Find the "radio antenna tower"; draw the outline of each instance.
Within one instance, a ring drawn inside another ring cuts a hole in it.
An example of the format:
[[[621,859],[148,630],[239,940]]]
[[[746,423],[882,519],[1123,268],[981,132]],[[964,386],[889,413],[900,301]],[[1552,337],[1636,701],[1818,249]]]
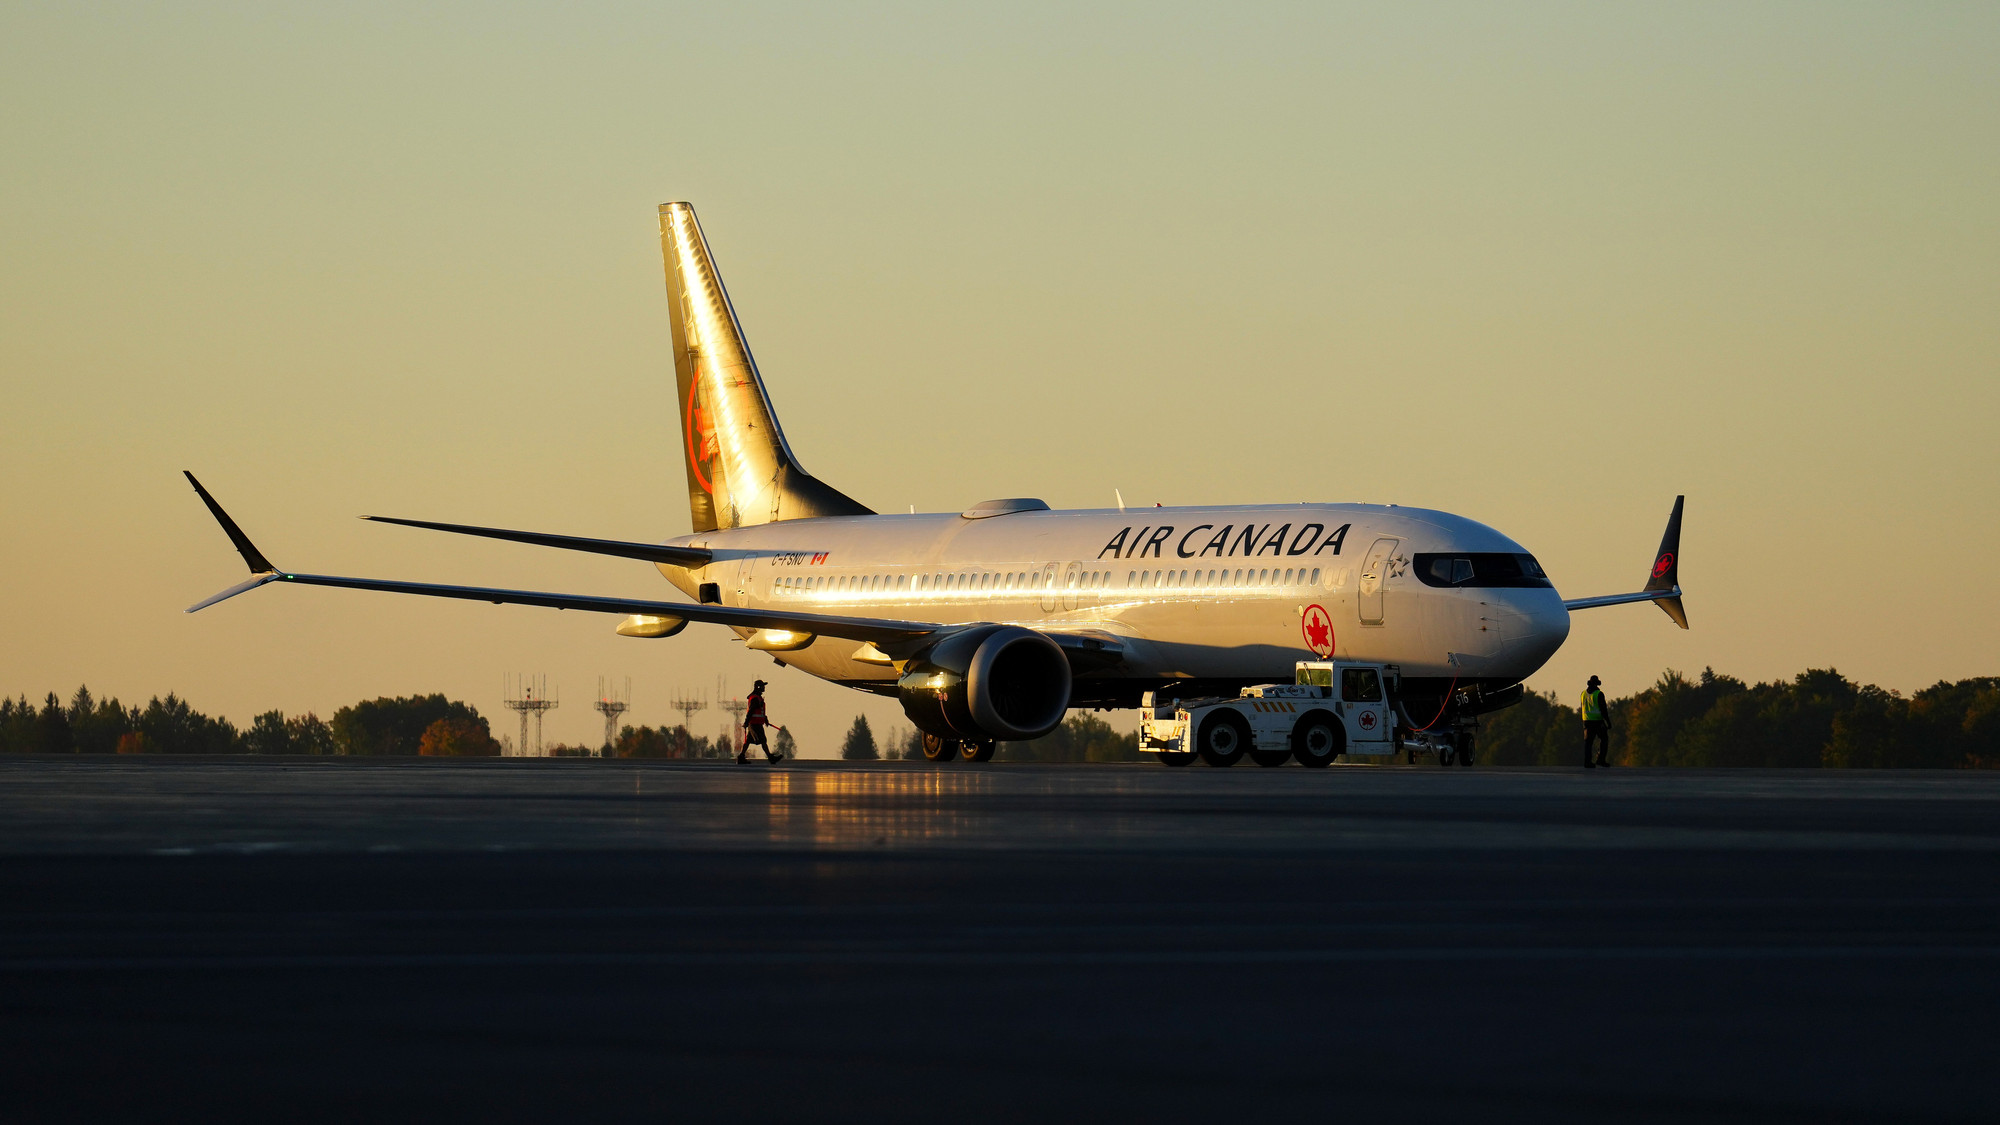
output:
[[[504,705],[520,714],[520,736],[514,756],[544,756],[543,735],[543,722],[545,713],[559,706],[559,700],[548,693],[545,675],[534,676],[516,675],[511,686],[503,683]],[[530,714],[534,719],[535,741],[532,755],[528,749],[528,726]]]
[[[594,707],[604,715],[605,731],[603,744],[599,752],[600,757],[612,757],[614,743],[617,735],[618,717],[630,707],[631,685],[630,677],[626,678],[622,694],[617,693],[615,685],[608,692],[605,678],[600,676],[598,698]]]
[[[683,714],[682,736],[680,750],[680,757],[685,758],[689,757],[691,720],[693,714],[706,709],[708,701],[702,696],[690,696],[682,692],[668,702],[671,708]]]
[[[732,718],[731,726],[727,732],[733,744],[743,736],[740,730],[742,719],[748,708],[747,700],[727,697],[726,690],[726,680],[718,676],[718,708],[729,713]],[[738,753],[742,753],[742,746],[735,746]]]

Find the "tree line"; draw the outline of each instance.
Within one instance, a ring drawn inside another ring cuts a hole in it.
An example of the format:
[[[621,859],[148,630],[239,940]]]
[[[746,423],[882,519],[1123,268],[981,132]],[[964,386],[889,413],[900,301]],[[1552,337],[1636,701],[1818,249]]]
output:
[[[722,759],[735,757],[738,745],[727,732],[720,734],[713,740],[690,732],[686,726],[678,724],[672,727],[624,726],[612,747],[613,755],[622,758],[696,759]],[[778,730],[771,738],[771,749],[789,759],[797,756],[797,745],[789,730]],[[753,749],[753,754],[761,759],[762,753]]]
[[[1835,670],[1809,670],[1788,681],[1753,684],[1706,669],[1695,679],[1669,669],[1651,688],[1610,701],[1611,759],[1627,766],[1897,768],[2000,768],[2000,678],[1986,677],[1939,683],[1910,695],[1848,680]],[[1580,712],[1552,694],[1530,693],[1516,706],[1482,718],[1475,761],[1499,765],[1573,765],[1581,760]]]
[[[1119,734],[1107,721],[1087,712],[1074,712],[1055,730],[1036,740],[999,743],[994,756],[994,761],[1058,762],[1126,762],[1140,760],[1136,733]],[[844,760],[921,760],[923,756],[922,732],[899,725],[891,728],[879,743],[865,715],[858,715],[843,739],[840,756]]]
[[[0,753],[161,754],[231,754],[381,756],[498,756],[502,746],[491,735],[489,724],[472,706],[437,694],[367,700],[340,709],[326,722],[313,713],[289,717],[276,709],[259,714],[245,731],[225,719],[204,715],[174,694],[153,698],[143,707],[122,705],[116,698],[98,699],[81,686],[66,704],[52,691],[38,708],[25,697],[0,700]]]
[[[1699,767],[2000,768],[2000,677],[1941,682],[1909,695],[1847,680],[1834,670],[1809,670],[1788,681],[1753,684],[1706,669],[1695,679],[1669,669],[1651,688],[1611,701],[1612,758],[1622,765]],[[241,731],[226,719],[204,715],[173,693],[130,707],[80,687],[66,703],[52,691],[39,707],[26,698],[0,699],[0,753],[341,755],[346,756],[497,756],[502,747],[476,708],[438,693],[362,701],[335,711],[331,720],[267,710]],[[1518,705],[1482,718],[1476,760],[1491,765],[1571,765],[1582,756],[1579,712],[1552,694],[1528,693]],[[1140,760],[1137,739],[1092,714],[1078,711],[1041,740],[1001,743],[996,761],[1111,762]],[[737,749],[728,732],[712,739],[675,727],[625,726],[611,749],[625,758],[729,758]],[[921,759],[921,733],[899,724],[878,738],[865,716],[857,716],[842,742],[841,757],[848,760]],[[772,747],[789,758],[798,752],[790,731],[777,731]]]

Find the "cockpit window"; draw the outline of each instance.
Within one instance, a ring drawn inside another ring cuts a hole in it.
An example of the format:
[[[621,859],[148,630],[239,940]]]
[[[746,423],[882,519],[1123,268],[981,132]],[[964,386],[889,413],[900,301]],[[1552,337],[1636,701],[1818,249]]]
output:
[[[1551,588],[1552,584],[1532,555],[1494,552],[1490,553],[1418,553],[1414,559],[1414,571],[1424,584],[1436,587],[1506,587]]]

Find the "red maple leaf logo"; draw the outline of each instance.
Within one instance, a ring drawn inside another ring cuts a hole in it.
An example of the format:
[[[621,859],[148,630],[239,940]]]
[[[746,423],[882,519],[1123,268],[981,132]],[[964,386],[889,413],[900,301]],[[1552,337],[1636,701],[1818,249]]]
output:
[[[1324,609],[1319,604],[1306,607],[1302,621],[1302,633],[1310,649],[1317,655],[1323,657],[1330,655],[1335,647],[1331,619]]]
[[[1657,578],[1665,576],[1673,566],[1675,555],[1671,552],[1661,554],[1652,572],[1652,577]]]
[[[713,493],[714,487],[710,466],[719,453],[719,440],[713,413],[706,405],[700,389],[701,373],[698,366],[694,369],[685,410],[687,425],[687,453],[696,481],[705,492]]]

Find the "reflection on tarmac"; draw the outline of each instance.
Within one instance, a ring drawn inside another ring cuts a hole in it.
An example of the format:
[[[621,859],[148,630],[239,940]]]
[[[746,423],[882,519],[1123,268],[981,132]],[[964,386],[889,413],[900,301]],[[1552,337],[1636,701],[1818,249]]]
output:
[[[792,771],[768,774],[769,843],[781,847],[855,848],[952,842],[976,833],[981,818],[967,805],[991,792],[990,774],[982,772],[930,771]]]

